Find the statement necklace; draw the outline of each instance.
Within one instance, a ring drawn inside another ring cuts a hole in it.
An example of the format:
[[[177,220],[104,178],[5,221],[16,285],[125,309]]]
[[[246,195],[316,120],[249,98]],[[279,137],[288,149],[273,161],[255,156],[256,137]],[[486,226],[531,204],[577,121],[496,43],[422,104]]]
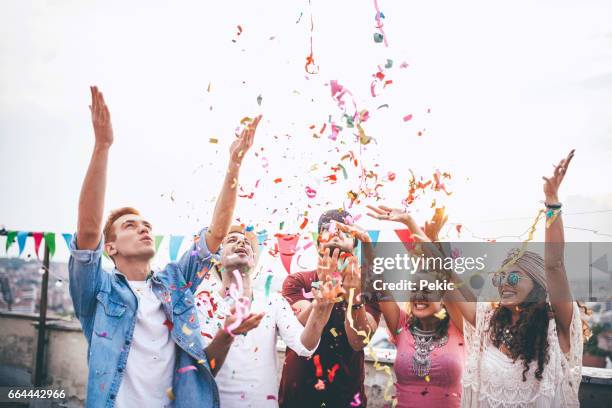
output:
[[[431,352],[437,348],[442,347],[448,342],[448,335],[444,335],[443,337],[436,339],[437,330],[426,331],[420,329],[415,325],[411,325],[410,331],[415,341],[415,351],[413,355],[413,371],[415,375],[422,378],[429,374],[431,367]]]

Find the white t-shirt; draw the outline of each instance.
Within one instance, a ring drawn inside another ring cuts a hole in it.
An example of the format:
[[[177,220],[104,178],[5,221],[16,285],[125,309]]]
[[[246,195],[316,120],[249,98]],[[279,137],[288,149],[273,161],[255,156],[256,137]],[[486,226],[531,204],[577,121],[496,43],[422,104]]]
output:
[[[226,358],[215,378],[219,390],[221,406],[225,408],[265,407],[274,408],[278,407],[278,360],[276,346],[278,332],[286,344],[301,356],[310,357],[316,349],[308,350],[301,344],[301,335],[304,329],[286,300],[279,293],[272,293],[266,298],[262,292],[254,292],[251,307],[251,313],[266,313],[258,327],[250,331],[245,335],[236,335]],[[224,327],[224,320],[230,309],[230,303],[220,296],[216,289],[199,292],[196,296],[196,303],[203,339],[208,345],[219,329]]]
[[[172,386],[176,349],[168,327],[164,325],[166,318],[161,302],[152,291],[150,281],[129,281],[130,286],[138,299],[138,307],[135,327],[124,374],[116,400],[116,407],[121,408],[144,407],[170,407],[172,404],[165,391]]]

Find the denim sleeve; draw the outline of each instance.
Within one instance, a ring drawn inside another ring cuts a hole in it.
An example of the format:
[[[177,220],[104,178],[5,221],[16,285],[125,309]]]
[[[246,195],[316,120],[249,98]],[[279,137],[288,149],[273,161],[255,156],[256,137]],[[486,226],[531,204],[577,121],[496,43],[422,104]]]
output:
[[[68,267],[69,271],[69,288],[76,315],[80,320],[85,317],[91,317],[95,312],[96,296],[102,284],[102,280],[109,278],[108,274],[103,271],[101,265],[101,259],[103,243],[101,239],[95,250],[77,249],[76,234],[74,234],[70,246],[70,255]]]
[[[220,248],[216,253],[211,253],[206,244],[206,239],[205,237],[207,228],[203,228],[188,250],[181,257],[178,262],[179,269],[181,270],[186,283],[191,282],[191,287],[194,292],[203,280],[205,274],[211,269],[215,261],[218,261],[220,256]]]

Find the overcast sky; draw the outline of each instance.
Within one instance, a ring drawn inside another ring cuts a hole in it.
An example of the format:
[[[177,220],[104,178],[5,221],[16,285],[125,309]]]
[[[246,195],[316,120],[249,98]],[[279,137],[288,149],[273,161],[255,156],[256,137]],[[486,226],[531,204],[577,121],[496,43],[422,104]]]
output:
[[[94,141],[88,110],[90,83],[102,88],[111,111],[116,141],[111,150],[106,209],[129,204],[141,209],[159,234],[190,234],[209,221],[228,158],[227,150],[241,117],[264,114],[253,149],[245,159],[241,182],[246,192],[256,191],[252,200],[241,198],[236,213],[243,222],[275,233],[283,220],[285,232],[299,231],[306,210],[312,223],[323,209],[341,206],[348,191],[359,187],[358,172],[343,160],[349,177],[332,184],[323,180],[344,154],[353,150],[362,164],[382,177],[393,171],[398,177],[380,189],[385,204],[397,206],[407,194],[409,171],[429,179],[436,168],[453,175],[446,183],[451,194],[428,192],[411,207],[420,221],[431,216],[432,200],[447,207],[451,222],[464,224],[460,238],[451,224],[446,239],[474,240],[470,233],[483,237],[522,234],[529,226],[543,199],[541,177],[551,172],[553,164],[574,148],[578,150],[561,191],[567,225],[612,233],[612,213],[574,214],[612,209],[612,3],[606,0],[428,1],[379,1],[389,47],[374,42],[374,2],[339,0],[286,1],[167,2],[155,1],[2,1],[0,16],[0,150],[2,157],[0,223],[10,229],[70,232],[75,229],[78,194]],[[352,92],[357,106],[371,113],[363,129],[376,140],[360,150],[351,129],[344,129],[336,142],[328,139],[330,123],[320,139],[311,135],[331,119],[342,125],[342,112],[331,97],[329,80],[336,80]],[[394,60],[385,77],[394,81],[375,97],[370,96],[371,76],[389,59]],[[310,15],[314,20],[313,47],[319,74],[308,76],[303,68],[309,49]],[[568,240],[608,240],[612,238],[568,228]],[[390,230],[393,226],[363,219],[365,227]],[[305,196],[306,185],[318,191],[315,199]],[[410,113],[414,117],[406,123],[401,119]],[[365,213],[359,206],[352,209],[355,214]]]

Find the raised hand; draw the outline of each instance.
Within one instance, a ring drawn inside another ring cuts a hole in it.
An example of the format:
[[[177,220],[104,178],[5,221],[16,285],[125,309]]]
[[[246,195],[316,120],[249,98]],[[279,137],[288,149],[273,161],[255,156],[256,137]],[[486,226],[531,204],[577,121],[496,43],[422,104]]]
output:
[[[231,331],[233,335],[245,334],[251,330],[257,327],[266,313],[261,313],[249,313],[242,321],[238,326]],[[231,314],[227,316],[225,320],[224,327],[227,330],[238,318],[235,314],[235,309],[233,308]]]
[[[329,278],[334,278],[335,276],[339,276],[338,267],[338,260],[340,252],[336,247],[330,257],[330,248],[325,248],[325,249],[319,258],[317,268],[317,276],[319,281],[325,282]]]
[[[437,208],[436,209],[431,221],[426,221],[425,225],[423,230],[426,236],[433,242],[439,241],[439,233],[442,228],[448,219],[448,215],[445,214],[445,207]]]
[[[355,224],[351,224],[349,225],[338,222],[335,222],[337,229],[343,232],[347,233],[356,238],[363,243],[368,243],[372,241],[368,233],[364,229],[359,226]]]
[[[369,216],[376,219],[381,220],[393,221],[405,223],[409,215],[406,210],[402,209],[398,209],[392,208],[382,205],[377,206],[367,205],[366,207],[372,211],[366,214]]]
[[[548,178],[543,176],[542,178],[545,182],[543,188],[546,200],[546,203],[551,204],[558,203],[558,190],[563,179],[565,175],[569,165],[574,155],[575,149],[572,149],[566,158],[562,159],[557,165],[553,165],[554,167],[554,172],[552,177]]]
[[[342,285],[340,281],[334,281],[330,278],[328,278],[324,281],[320,283],[318,290],[317,288],[312,288],[313,299],[313,308],[322,310],[329,309],[336,303],[336,299],[344,293]]]
[[[241,164],[242,160],[244,156],[248,150],[253,144],[254,136],[258,125],[263,115],[258,115],[256,118],[246,124],[240,135],[236,134],[237,138],[232,143],[230,147],[230,158],[231,162],[237,164]]]
[[[361,292],[361,271],[357,257],[353,256],[348,259],[348,263],[347,267],[343,270],[342,275],[342,286],[347,297],[350,292],[350,289],[354,289],[355,297],[357,297]]]
[[[98,90],[97,86],[91,86],[90,88],[92,100],[91,105],[89,105],[90,112],[95,135],[95,140],[97,145],[107,147],[111,146],[114,138],[109,109],[105,102],[103,94]]]

